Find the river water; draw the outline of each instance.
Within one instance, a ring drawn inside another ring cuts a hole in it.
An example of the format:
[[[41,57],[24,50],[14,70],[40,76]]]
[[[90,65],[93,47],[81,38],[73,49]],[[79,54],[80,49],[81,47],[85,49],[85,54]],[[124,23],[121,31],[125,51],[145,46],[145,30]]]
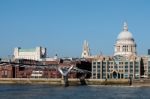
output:
[[[40,85],[17,85],[9,84],[11,85],[1,84],[0,87],[0,99],[150,99],[150,87],[132,87],[114,86],[72,86],[66,87],[58,86]]]

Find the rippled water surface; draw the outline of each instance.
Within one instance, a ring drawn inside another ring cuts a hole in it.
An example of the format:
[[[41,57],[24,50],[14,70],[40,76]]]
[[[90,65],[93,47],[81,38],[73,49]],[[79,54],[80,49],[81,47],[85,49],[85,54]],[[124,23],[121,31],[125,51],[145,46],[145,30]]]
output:
[[[115,86],[117,87],[105,86],[74,86],[66,87],[58,86],[40,85],[2,85],[1,83],[0,88],[0,99],[150,99],[150,87],[123,87]]]

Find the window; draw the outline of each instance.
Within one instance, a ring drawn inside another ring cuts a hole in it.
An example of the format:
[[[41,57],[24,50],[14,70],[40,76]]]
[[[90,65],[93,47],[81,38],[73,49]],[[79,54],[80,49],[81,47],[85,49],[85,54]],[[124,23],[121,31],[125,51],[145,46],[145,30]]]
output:
[[[122,47],[123,53],[125,50],[125,46]]]
[[[104,64],[103,66],[104,70],[106,67]]]
[[[125,62],[125,65],[128,65],[128,62]]]
[[[125,70],[125,72],[128,72],[128,70]]]
[[[113,64],[113,62],[110,62],[110,64]]]
[[[128,69],[128,66],[125,66],[125,69]]]
[[[93,76],[96,76],[96,73],[93,73]]]
[[[105,73],[106,69],[105,68],[102,69]]]
[[[134,74],[130,74],[130,77],[134,76],[132,75]]]
[[[103,72],[104,76],[106,73],[104,70]]]
[[[95,75],[93,78],[94,79],[96,79]]]
[[[119,64],[123,64],[123,62],[119,62]]]
[[[136,72],[139,72],[139,70],[136,70]]]
[[[126,46],[126,50],[128,53],[128,46]]]
[[[133,65],[133,62],[130,62],[130,65]]]
[[[96,68],[96,66],[93,66],[93,68]]]
[[[100,74],[97,74],[97,78],[100,79]]]
[[[116,69],[117,69],[117,66],[113,67]]]
[[[96,65],[96,62],[93,62],[93,65]]]
[[[127,80],[128,77],[128,74],[124,74],[124,76]]]
[[[103,65],[106,65],[106,62],[103,62]]]
[[[135,65],[138,66],[139,64],[139,62],[135,62]]]
[[[96,71],[96,69],[93,69],[94,74]]]
[[[100,73],[100,69],[98,69],[97,72]]]
[[[122,69],[124,67],[122,66],[118,67]]]
[[[100,65],[100,62],[97,62],[98,65]]]
[[[103,76],[103,79],[106,79],[106,76]]]
[[[128,46],[126,45],[123,46],[123,51],[126,52],[128,51]]]
[[[135,66],[135,68],[139,68],[139,66]]]

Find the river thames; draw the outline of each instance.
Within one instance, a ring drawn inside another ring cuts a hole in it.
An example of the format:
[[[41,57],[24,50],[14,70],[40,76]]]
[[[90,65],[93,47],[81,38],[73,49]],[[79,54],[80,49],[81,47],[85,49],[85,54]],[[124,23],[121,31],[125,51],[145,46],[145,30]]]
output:
[[[127,87],[119,86],[72,86],[66,87],[58,86],[40,85],[21,85],[5,84],[1,84],[0,87],[0,99],[150,99],[150,87],[131,87],[125,86]]]

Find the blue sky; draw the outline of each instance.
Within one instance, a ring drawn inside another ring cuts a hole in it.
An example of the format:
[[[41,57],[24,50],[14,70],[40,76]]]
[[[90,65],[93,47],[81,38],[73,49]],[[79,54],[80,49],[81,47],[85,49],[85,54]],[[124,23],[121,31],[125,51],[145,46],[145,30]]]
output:
[[[23,48],[33,48],[37,46],[42,46],[47,48],[48,54],[49,56],[53,56],[57,53],[61,57],[67,56],[76,57],[80,57],[82,50],[82,45],[84,40],[88,40],[91,50],[91,54],[98,54],[101,52],[106,55],[113,55],[114,47],[115,42],[118,35],[122,30],[124,20],[127,21],[129,27],[129,31],[132,32],[134,38],[137,44],[137,51],[139,55],[143,54],[147,54],[147,49],[150,48],[149,44],[150,40],[150,0],[0,0],[0,43],[0,57],[8,56],[13,54],[13,49],[19,46]]]

